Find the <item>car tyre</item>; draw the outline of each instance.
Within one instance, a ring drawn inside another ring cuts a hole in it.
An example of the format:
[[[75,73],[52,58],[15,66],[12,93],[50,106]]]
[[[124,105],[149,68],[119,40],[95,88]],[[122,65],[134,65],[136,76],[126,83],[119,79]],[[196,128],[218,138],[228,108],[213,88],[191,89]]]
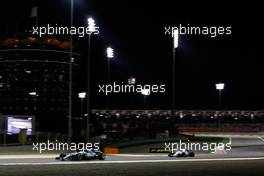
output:
[[[105,154],[100,154],[98,157],[99,160],[105,160]]]
[[[169,153],[168,156],[169,157],[173,157],[173,153]]]

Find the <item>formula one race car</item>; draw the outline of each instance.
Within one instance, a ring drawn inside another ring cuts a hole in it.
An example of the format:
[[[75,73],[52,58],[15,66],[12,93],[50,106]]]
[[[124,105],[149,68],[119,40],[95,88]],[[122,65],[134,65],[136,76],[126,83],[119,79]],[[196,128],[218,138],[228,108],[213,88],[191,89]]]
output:
[[[67,161],[74,161],[91,160],[97,159],[101,160],[105,160],[105,154],[99,150],[85,150],[83,151],[77,151],[73,153],[65,154],[64,153],[60,154],[60,156],[55,158],[56,160]]]
[[[170,157],[194,157],[195,155],[193,151],[189,150],[179,150],[171,152],[167,155]]]

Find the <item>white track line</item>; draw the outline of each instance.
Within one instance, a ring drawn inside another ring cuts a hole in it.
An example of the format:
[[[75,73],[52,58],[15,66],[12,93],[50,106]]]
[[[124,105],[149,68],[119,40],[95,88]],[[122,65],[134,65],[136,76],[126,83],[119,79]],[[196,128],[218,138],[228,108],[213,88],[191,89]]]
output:
[[[60,155],[58,154],[56,155],[0,155],[0,159],[28,159],[41,158],[39,159],[46,158],[54,158]],[[129,157],[151,157],[164,156],[164,157],[169,155],[167,154],[156,154],[158,155],[150,154],[107,154],[107,156],[112,156]]]
[[[54,158],[60,155],[58,155],[58,154],[56,155],[0,155],[0,160],[3,159],[43,159]],[[166,157],[169,155],[167,154],[155,154],[157,155],[153,154],[107,154],[107,156],[111,156],[116,157],[116,156],[123,157],[158,157],[156,156],[161,157]],[[195,156],[205,155],[207,154],[198,154]]]
[[[164,156],[168,156],[168,154],[108,154],[108,156],[115,156],[130,157],[151,157]]]
[[[66,161],[55,162],[47,163],[0,163],[0,166],[4,166],[25,165],[57,165],[82,164],[116,164],[135,163],[152,163],[171,162],[194,162],[213,161],[237,161],[256,160],[264,160],[264,157],[261,157],[257,158],[224,158],[206,159],[180,159],[162,160],[140,160],[122,161],[78,161],[74,162]]]
[[[46,158],[54,158],[58,156],[58,154],[56,155],[44,155],[46,154],[42,155],[37,154],[35,155],[0,155],[0,159],[30,159],[41,158],[39,159]]]
[[[236,134],[220,133],[213,134],[211,133],[196,133],[195,136],[202,136],[217,137],[228,137],[243,138],[254,138],[259,136],[259,134],[257,133],[250,133],[252,134],[248,133]]]

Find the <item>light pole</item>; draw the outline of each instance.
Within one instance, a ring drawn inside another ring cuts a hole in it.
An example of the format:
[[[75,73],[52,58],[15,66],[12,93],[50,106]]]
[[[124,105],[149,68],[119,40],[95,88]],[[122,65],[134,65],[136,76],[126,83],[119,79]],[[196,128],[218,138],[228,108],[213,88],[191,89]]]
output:
[[[94,32],[98,32],[97,28],[95,24],[95,22],[93,18],[90,17],[87,19],[88,23],[88,29],[87,31],[89,32],[88,37],[88,49],[87,72],[87,110],[86,127],[86,142],[88,142],[90,138],[90,118],[91,114],[90,109],[90,103],[91,99],[90,90],[90,80],[91,72],[90,68],[91,58],[90,60],[91,54],[91,37]]]
[[[107,61],[107,83],[109,83],[110,79],[110,62],[113,57],[114,59],[114,51],[111,47],[107,47],[106,51]]]
[[[178,29],[174,29],[173,34],[173,56],[172,71],[172,115],[174,114],[175,108],[175,65],[176,67],[175,62],[175,54],[176,50],[178,47],[179,32]]]
[[[33,98],[34,105],[33,103],[34,108],[33,109],[35,110],[35,114],[37,109],[36,107],[36,103],[35,100],[36,102],[36,97],[40,96],[39,95],[36,91],[32,91],[28,93],[30,94],[29,95]]]
[[[82,129],[83,114],[83,102],[86,96],[86,92],[80,92],[79,94],[78,92],[78,97],[79,97],[81,101],[80,114],[81,128]]]
[[[73,57],[72,59],[72,54],[73,46],[72,48],[73,43],[72,39],[73,41],[72,35],[70,35],[70,39],[69,52],[69,86],[68,103],[68,143],[72,142],[71,141],[72,135],[72,78],[72,63]],[[71,4],[70,17],[70,25],[72,28],[73,24],[74,4],[74,0],[71,0]]]
[[[218,83],[214,85],[216,86],[216,90],[217,89],[219,93],[218,102],[218,108],[220,112],[221,109],[221,93],[224,88],[225,84],[223,83]],[[219,128],[221,124],[221,121],[219,116],[218,115],[218,120],[217,127]]]
[[[78,96],[81,100],[81,106],[80,111],[81,109],[80,115],[81,113],[80,117],[82,120],[83,116],[83,100],[84,100],[86,96],[86,92],[81,92],[77,94],[79,95]]]
[[[135,78],[132,76],[131,75],[128,79],[128,84],[133,85],[136,83],[136,78]],[[130,94],[129,97],[129,106],[131,110],[132,108],[132,95],[134,94]]]
[[[144,97],[144,110],[146,110],[146,96],[150,95],[150,90],[148,89],[142,89],[141,93]]]
[[[225,84],[223,83],[217,83],[216,85],[215,83],[216,89],[217,89],[219,93],[218,102],[218,109],[221,110],[221,102],[222,104],[221,99],[221,93],[224,88]]]
[[[111,83],[110,82],[110,63],[112,62],[110,62],[113,57],[114,59],[114,51],[111,47],[107,47],[106,51],[107,61],[107,84]],[[108,109],[109,105],[110,98],[108,94],[106,104],[106,109]]]
[[[3,131],[4,129],[3,133],[4,131],[3,138],[3,145],[6,146],[7,142],[7,136],[8,124],[8,120],[6,116],[5,119],[4,125],[3,128],[4,126]]]

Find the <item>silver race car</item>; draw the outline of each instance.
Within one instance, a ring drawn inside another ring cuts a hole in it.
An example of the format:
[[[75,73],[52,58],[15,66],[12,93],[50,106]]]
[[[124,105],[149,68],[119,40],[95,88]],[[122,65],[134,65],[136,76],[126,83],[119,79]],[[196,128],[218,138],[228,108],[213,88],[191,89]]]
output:
[[[167,155],[170,157],[194,157],[195,155],[193,151],[191,150],[179,150],[171,152]]]
[[[73,153],[65,154],[64,153],[60,154],[60,156],[55,158],[56,160],[67,161],[74,161],[91,160],[97,159],[100,160],[105,160],[105,154],[99,150],[85,150],[83,151],[77,151]]]

